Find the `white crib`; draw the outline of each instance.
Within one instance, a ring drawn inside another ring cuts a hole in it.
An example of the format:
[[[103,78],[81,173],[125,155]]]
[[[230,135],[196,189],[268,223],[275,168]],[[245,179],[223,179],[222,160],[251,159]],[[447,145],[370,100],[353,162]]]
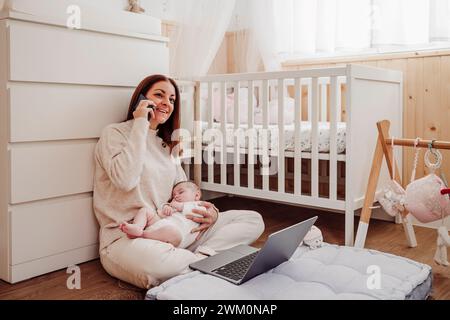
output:
[[[335,211],[345,212],[345,245],[353,245],[354,213],[362,207],[372,157],[377,137],[376,122],[382,119],[390,119],[392,126],[391,131],[394,136],[400,136],[402,129],[402,72],[357,65],[348,65],[344,67],[260,73],[216,75],[180,82],[182,94],[182,126],[193,134],[191,156],[185,157],[185,167],[189,175],[206,190]],[[252,132],[257,136],[265,130],[270,132],[271,148],[258,148],[260,140],[253,141]],[[214,129],[223,135],[222,142],[203,144],[210,136],[206,128]],[[294,123],[286,123],[287,99],[294,103]],[[279,115],[275,125],[270,125],[269,114],[275,103]],[[338,143],[342,143],[342,129],[345,135],[345,151],[338,154]],[[270,175],[268,157],[276,164],[276,175]],[[262,113],[261,123],[255,124],[255,107]],[[247,137],[244,141],[233,130],[243,128]],[[330,146],[324,149],[321,140],[322,135],[326,135]],[[380,185],[389,178],[386,174],[380,178]],[[232,110],[233,119],[228,122],[226,118]],[[243,104],[247,109],[246,114],[242,115]],[[215,120],[220,113],[220,123]],[[189,172],[192,161],[194,170]],[[401,154],[397,154],[397,159],[401,160]],[[233,110],[228,109],[231,102]],[[291,141],[286,144],[286,137]]]

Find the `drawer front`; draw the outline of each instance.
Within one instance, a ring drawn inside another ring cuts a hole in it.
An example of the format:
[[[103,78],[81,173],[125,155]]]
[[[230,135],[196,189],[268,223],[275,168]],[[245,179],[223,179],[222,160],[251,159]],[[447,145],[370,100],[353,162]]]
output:
[[[11,244],[12,266],[36,259],[91,245],[98,243],[98,232],[99,228],[94,215],[92,207],[92,197],[89,195],[78,195],[80,196],[66,197],[31,203],[12,206],[11,211]]]
[[[61,269],[65,269],[71,266],[98,258],[98,245],[90,245],[90,246],[78,248],[70,251],[65,251],[55,255],[47,256],[21,264],[14,265],[10,268],[11,272],[9,282],[14,283],[21,281],[40,275]]]
[[[86,140],[84,141],[67,141],[18,145],[13,145],[10,152],[11,164],[11,204],[19,203],[29,201],[93,191],[94,161],[94,151],[97,140]]]
[[[75,4],[80,8],[81,18],[81,28],[91,30],[100,30],[111,33],[122,32],[129,34],[137,33],[144,35],[161,35],[161,20],[146,14],[137,14],[124,10],[120,10],[115,4],[109,5],[115,1],[107,0],[98,0],[94,1],[90,0],[75,1],[71,0],[13,0],[8,2],[8,6],[15,15],[20,14],[20,18],[34,20],[66,26],[67,20],[70,15],[67,13],[68,7]],[[0,8],[5,1],[0,0]],[[155,13],[153,8],[152,13]]]
[[[164,42],[126,37],[82,30],[72,30],[67,28],[19,21],[11,21],[9,30],[10,42],[10,80],[19,81],[68,83],[128,86],[135,86],[145,77],[151,74],[158,73],[168,74],[169,51]]]
[[[98,138],[103,128],[112,123],[124,121],[127,114],[129,101],[134,90],[133,88],[90,86],[43,84],[11,83],[9,92],[10,96],[10,142],[45,141],[71,139]]]

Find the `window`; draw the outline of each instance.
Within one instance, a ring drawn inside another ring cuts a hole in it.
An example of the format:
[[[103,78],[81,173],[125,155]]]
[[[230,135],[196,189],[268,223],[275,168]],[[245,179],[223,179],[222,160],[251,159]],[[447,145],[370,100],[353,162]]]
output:
[[[302,0],[275,0],[274,7],[277,52],[282,59],[316,57],[327,57],[352,54],[406,51],[434,48],[450,48],[450,0]]]

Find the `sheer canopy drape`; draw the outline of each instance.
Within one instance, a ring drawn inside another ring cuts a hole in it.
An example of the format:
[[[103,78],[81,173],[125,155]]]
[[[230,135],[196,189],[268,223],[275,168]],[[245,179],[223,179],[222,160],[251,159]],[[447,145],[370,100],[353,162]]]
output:
[[[239,0],[239,4],[235,8],[234,16],[236,19],[232,22],[231,26],[234,32],[231,43],[232,48],[229,51],[232,55],[235,68],[234,72],[243,72],[272,71],[281,69],[280,58],[278,54],[276,43],[278,36],[276,27],[275,0]]]
[[[174,34],[171,38],[170,46],[171,50],[170,69],[173,76],[181,78],[187,78],[206,74],[221,44],[230,22],[235,4],[235,0],[185,0],[177,2],[174,17],[177,23],[177,27]]]

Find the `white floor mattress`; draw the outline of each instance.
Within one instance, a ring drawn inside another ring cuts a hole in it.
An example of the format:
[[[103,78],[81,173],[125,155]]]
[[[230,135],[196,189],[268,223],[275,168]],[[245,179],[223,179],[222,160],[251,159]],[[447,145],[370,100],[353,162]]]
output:
[[[301,300],[308,299],[365,299],[391,299],[395,300],[414,299],[426,299],[431,292],[432,275],[430,266],[405,258],[372,250],[326,244],[322,247],[313,251],[303,246],[299,247],[290,260],[267,272],[254,278],[239,286],[234,285],[224,280],[195,271],[190,273],[175,277],[147,291],[146,300],[266,300],[289,299]],[[377,288],[377,271],[381,277]]]
[[[318,146],[319,152],[328,153],[330,149],[330,122],[319,122],[318,129],[318,139],[319,143]],[[311,152],[311,141],[312,131],[311,122],[302,121],[300,128],[300,144],[302,152]],[[346,139],[346,123],[340,121],[337,125],[337,134],[336,139],[337,153],[342,153],[345,151]],[[285,150],[290,151],[294,151],[295,143],[295,129],[294,124],[284,125],[284,132]],[[269,125],[268,127],[267,142],[271,149],[277,149],[279,144],[278,125]],[[227,123],[226,130],[226,143],[228,147],[234,146],[235,141],[234,136],[235,135],[234,124],[230,123]],[[260,148],[262,140],[263,130],[262,125],[255,125],[254,127],[257,133],[253,140],[255,148]],[[209,137],[215,136],[215,131],[218,135],[221,128],[221,123],[215,121],[212,128],[216,130],[210,132]],[[203,139],[209,141],[208,135],[205,135],[205,132],[208,128],[208,122],[202,122]],[[246,149],[248,144],[248,139],[245,139],[245,135],[242,136],[244,137],[239,139],[239,146]],[[214,137],[214,146],[221,146],[221,141]],[[243,130],[244,134],[248,127],[247,125],[241,124],[239,128]]]

